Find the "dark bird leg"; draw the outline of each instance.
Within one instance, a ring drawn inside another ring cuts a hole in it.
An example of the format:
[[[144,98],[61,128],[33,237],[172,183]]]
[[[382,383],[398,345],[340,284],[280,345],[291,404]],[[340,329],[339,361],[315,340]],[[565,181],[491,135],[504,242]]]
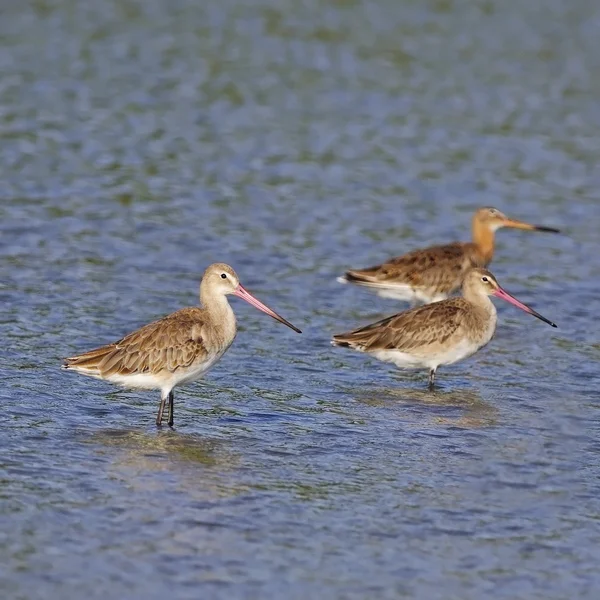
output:
[[[168,398],[169,402],[169,410],[168,425],[173,428],[174,418],[174,394],[172,390],[169,394]]]
[[[433,391],[434,388],[435,378],[436,369],[430,369],[429,374],[429,391]]]
[[[166,393],[163,391],[161,391],[161,400],[159,408],[156,419],[156,424],[159,428],[162,424],[162,419],[165,406],[165,403],[167,398],[170,394],[170,392]]]

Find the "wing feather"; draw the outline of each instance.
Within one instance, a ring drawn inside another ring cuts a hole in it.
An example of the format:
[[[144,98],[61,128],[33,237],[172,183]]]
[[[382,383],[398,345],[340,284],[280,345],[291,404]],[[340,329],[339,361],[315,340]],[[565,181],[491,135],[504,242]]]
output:
[[[460,327],[464,324],[467,307],[463,298],[454,298],[409,310],[347,333],[335,335],[333,339],[334,345],[347,346],[367,352],[382,350],[398,350],[404,352],[416,351],[422,348],[436,344],[442,344],[457,332]]]
[[[167,370],[171,372],[190,366],[208,355],[208,351],[204,333],[205,320],[203,310],[198,308],[183,309],[147,325],[127,335],[116,342],[77,356],[66,359],[64,367],[92,371],[104,377],[114,374],[140,374]]]
[[[417,250],[370,268],[359,270],[351,270],[346,273],[346,279],[353,283],[367,285],[373,287],[389,287],[395,285],[407,285],[424,289],[434,289],[442,292],[451,293],[460,287],[465,272],[477,262],[471,244],[457,242],[450,244],[432,247],[422,250]]]

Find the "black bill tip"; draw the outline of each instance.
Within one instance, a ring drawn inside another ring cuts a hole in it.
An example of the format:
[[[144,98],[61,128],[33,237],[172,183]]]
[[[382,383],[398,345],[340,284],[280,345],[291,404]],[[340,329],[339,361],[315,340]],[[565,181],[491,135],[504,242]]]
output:
[[[555,328],[557,328],[556,324],[535,311],[532,310],[532,315],[536,317],[546,323]]]
[[[285,320],[282,321],[282,322],[297,333],[300,334],[303,332],[298,328],[293,325],[287,321]]]

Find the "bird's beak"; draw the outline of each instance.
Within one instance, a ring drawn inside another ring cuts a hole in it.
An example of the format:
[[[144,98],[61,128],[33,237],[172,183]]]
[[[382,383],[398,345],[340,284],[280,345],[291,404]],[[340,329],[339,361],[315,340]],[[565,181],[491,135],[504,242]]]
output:
[[[504,290],[500,287],[497,288],[493,294],[493,295],[506,301],[510,303],[524,311],[534,316],[555,328],[558,326],[528,306],[521,302],[513,296]]]
[[[501,227],[511,228],[525,230],[531,230],[536,231],[556,233],[560,233],[561,232],[557,229],[544,226],[530,224],[522,221],[507,218],[502,221]]]
[[[259,310],[263,312],[292,329],[298,333],[302,333],[300,330],[261,302],[251,294],[239,283],[233,294],[241,298]]]

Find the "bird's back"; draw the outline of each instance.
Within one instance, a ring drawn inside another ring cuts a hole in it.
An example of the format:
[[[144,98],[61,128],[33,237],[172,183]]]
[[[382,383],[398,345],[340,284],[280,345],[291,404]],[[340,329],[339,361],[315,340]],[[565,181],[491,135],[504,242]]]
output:
[[[397,350],[403,352],[421,354],[453,343],[462,332],[469,319],[469,312],[473,309],[464,298],[452,298],[406,311],[344,334],[335,335],[333,339],[334,345],[350,347],[365,352],[374,352],[384,350]]]
[[[206,326],[207,322],[205,309],[191,307],[182,309],[146,325],[115,342],[65,360],[64,367],[88,375],[104,379],[110,379],[114,376],[126,376],[172,372],[189,367],[198,361],[205,359],[211,352],[215,343],[215,336]]]
[[[469,268],[476,266],[481,260],[477,253],[477,249],[473,243],[454,242],[454,243],[413,251],[377,266],[365,269],[348,271],[345,276],[347,281],[369,287],[381,287],[408,286],[413,289],[420,289],[425,294],[430,297],[449,295],[460,288],[464,275]]]

